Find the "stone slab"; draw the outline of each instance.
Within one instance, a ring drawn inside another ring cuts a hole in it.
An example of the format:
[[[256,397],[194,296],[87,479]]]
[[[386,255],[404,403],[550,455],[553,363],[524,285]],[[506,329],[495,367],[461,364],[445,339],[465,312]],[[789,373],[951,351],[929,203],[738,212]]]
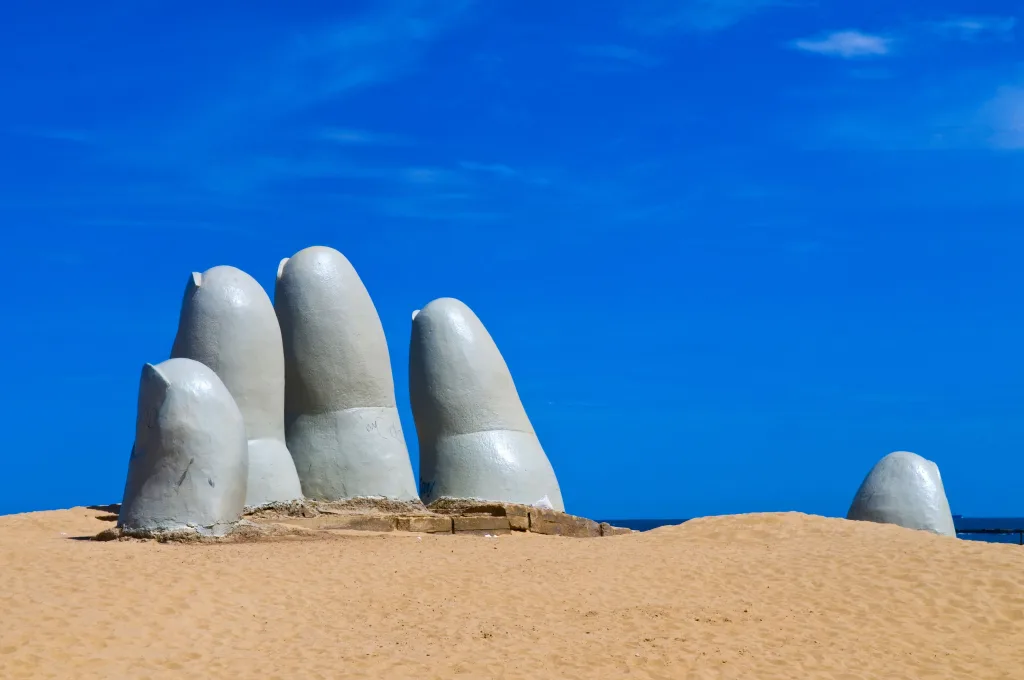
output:
[[[507,517],[511,530],[525,532],[529,530],[529,517],[528,513],[524,513],[522,516],[516,515],[511,515]]]
[[[368,499],[331,503],[320,503],[307,500],[300,503],[280,504],[252,511],[252,516],[263,521],[280,517],[285,523],[321,530],[339,529],[373,531],[397,531],[432,534],[495,535],[529,531],[540,534],[571,537],[596,537],[633,533],[628,529],[622,528],[553,510],[520,504],[466,499],[445,498],[434,502],[427,508],[420,504],[400,503],[383,499]]]
[[[606,522],[602,522],[600,525],[600,536],[608,536],[623,535],[632,533],[631,529],[624,527],[618,527],[611,525]]]
[[[500,533],[508,533],[511,529],[509,521],[506,517],[484,516],[455,516],[453,519],[453,528],[456,533],[471,532]]]
[[[534,533],[570,537],[601,537],[601,529],[599,524],[595,521],[547,509],[533,508],[530,512],[530,531]]]
[[[453,521],[451,517],[443,516],[412,516],[410,517],[398,517],[396,523],[396,530],[419,533],[453,533]]]
[[[396,517],[390,515],[353,514],[349,515],[324,515],[312,518],[283,519],[280,523],[293,525],[322,530],[347,530],[360,531],[391,532],[396,529]]]

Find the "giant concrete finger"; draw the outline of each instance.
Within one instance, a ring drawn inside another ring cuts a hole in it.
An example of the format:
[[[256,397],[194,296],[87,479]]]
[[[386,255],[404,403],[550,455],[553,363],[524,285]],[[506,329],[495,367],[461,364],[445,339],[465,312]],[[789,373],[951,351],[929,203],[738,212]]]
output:
[[[951,536],[956,535],[951,513],[938,467],[932,462],[914,453],[903,451],[897,451],[887,455],[876,464],[858,489],[847,515],[848,519],[894,524],[911,529],[927,530],[939,534]]]
[[[396,405],[390,359],[383,328],[370,296],[351,264],[339,251],[315,245],[280,263],[274,303],[283,333],[286,372],[285,405],[287,440],[306,496],[317,500],[335,500],[365,496],[377,496],[405,500],[417,499],[414,477]]]
[[[509,370],[493,339],[475,314],[462,302],[447,297],[431,302],[413,315],[409,370],[411,400],[420,446],[420,495],[425,504],[442,497],[470,498],[529,504],[547,497],[555,510],[564,510],[560,489],[552,467],[525,412]]]
[[[244,420],[230,393],[212,369],[191,359],[175,358],[154,366],[144,365],[140,382],[136,434],[117,526],[129,532],[160,532],[192,528],[204,534],[222,535],[240,518],[245,502],[248,457]]]
[[[281,334],[273,304],[259,283],[245,272],[231,266],[217,266],[201,274],[193,273],[188,282],[182,306],[177,334],[171,353],[172,358],[189,358],[204,364],[215,371],[230,392],[243,415],[248,439],[249,463],[246,504],[252,506],[277,501],[290,501],[303,496],[292,457],[285,443],[284,412],[285,368]]]

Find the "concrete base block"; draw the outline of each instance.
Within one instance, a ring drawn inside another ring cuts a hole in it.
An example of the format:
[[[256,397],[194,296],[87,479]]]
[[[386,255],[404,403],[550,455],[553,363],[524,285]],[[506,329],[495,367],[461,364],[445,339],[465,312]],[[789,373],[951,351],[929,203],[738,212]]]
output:
[[[598,537],[602,535],[600,526],[597,522],[588,519],[544,509],[533,508],[530,512],[530,531],[534,533],[570,537]]]
[[[505,533],[510,533],[511,529],[508,519],[505,517],[487,516],[457,516],[453,518],[454,533],[477,532],[494,534]]]
[[[601,536],[608,536],[623,535],[633,533],[631,529],[623,527],[616,527],[605,522],[601,522],[600,525],[600,530]]]
[[[401,517],[397,518],[396,530],[418,533],[453,533],[453,521],[451,517],[441,516],[414,516],[412,517]]]

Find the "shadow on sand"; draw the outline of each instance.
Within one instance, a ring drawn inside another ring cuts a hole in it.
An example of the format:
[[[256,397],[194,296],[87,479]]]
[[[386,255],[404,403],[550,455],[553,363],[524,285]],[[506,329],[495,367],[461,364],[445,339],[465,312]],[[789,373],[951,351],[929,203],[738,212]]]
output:
[[[107,522],[115,522],[119,519],[120,506],[119,502],[114,504],[87,506],[87,509],[98,512],[107,514],[96,515],[95,519]],[[67,539],[77,541],[92,541],[96,540],[96,535],[89,535],[87,536],[68,536]]]

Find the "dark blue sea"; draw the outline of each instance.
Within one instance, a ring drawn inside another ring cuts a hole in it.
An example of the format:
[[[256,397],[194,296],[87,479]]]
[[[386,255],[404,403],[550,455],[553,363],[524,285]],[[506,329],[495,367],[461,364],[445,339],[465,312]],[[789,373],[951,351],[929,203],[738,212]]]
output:
[[[1020,544],[1024,543],[1024,518],[986,518],[964,517],[954,514],[954,524],[958,533],[958,537],[967,540],[974,540],[987,542]],[[686,519],[610,519],[601,521],[607,522],[615,526],[625,527],[638,531],[645,531],[664,526],[678,525],[687,521]]]

